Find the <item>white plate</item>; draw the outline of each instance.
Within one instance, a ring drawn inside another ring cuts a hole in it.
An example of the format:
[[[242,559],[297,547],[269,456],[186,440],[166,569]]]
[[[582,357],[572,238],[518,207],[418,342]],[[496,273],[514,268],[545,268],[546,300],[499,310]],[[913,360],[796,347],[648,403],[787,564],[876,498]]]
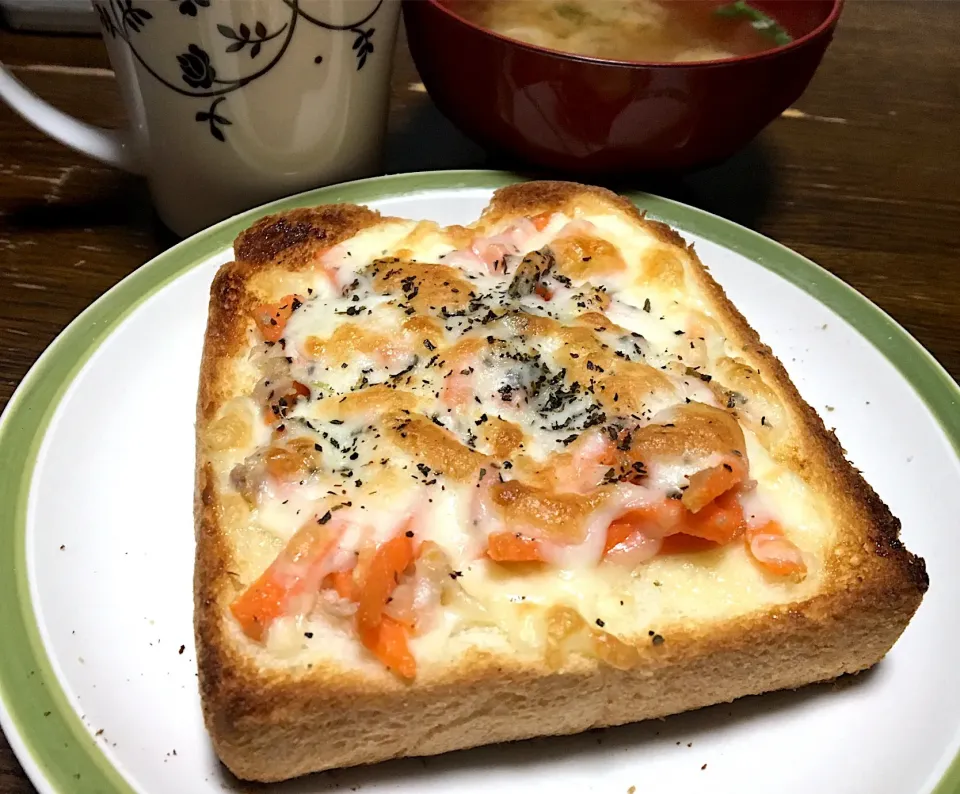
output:
[[[192,630],[194,398],[210,282],[219,266],[230,259],[229,242],[261,209],[205,231],[155,259],[97,302],[52,345],[20,387],[0,425],[0,648],[0,714],[4,728],[33,782],[45,793],[93,791],[198,794],[243,788],[218,766],[201,721]],[[877,308],[802,257],[728,221],[655,197],[637,194],[636,202],[683,232],[747,318],[783,361],[801,392],[837,431],[850,457],[903,522],[903,540],[928,563],[932,586],[912,623],[886,660],[872,672],[838,683],[748,699],[657,722],[312,776],[278,791],[509,792],[541,788],[554,792],[695,792],[923,792],[960,790],[960,769],[947,770],[960,742],[960,640],[960,538],[954,528],[960,511],[960,468],[952,442],[958,440],[957,387],[927,353]],[[454,223],[472,220],[509,175],[459,172],[384,178],[321,190],[273,204],[270,210],[337,200],[361,201],[390,214]]]

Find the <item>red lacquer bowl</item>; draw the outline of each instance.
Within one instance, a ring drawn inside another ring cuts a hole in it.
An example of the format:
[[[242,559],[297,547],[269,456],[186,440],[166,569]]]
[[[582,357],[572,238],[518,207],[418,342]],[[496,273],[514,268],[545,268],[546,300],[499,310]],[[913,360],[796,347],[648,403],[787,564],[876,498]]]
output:
[[[439,109],[470,137],[487,148],[502,150],[543,167],[583,173],[618,173],[635,171],[691,169],[720,161],[740,149],[802,94],[817,68],[833,34],[844,0],[756,0],[751,4],[775,17],[794,37],[793,43],[764,53],[732,59],[691,64],[664,64],[605,60],[561,53],[518,42],[467,22],[437,0],[404,0],[403,7],[410,49],[424,85]]]

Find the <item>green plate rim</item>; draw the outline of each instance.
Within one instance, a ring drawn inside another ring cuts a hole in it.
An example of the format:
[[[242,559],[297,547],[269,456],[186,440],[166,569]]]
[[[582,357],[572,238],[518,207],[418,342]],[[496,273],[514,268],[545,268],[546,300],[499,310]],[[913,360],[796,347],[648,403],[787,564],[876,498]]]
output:
[[[26,546],[27,503],[35,462],[47,428],[65,392],[91,355],[130,313],[164,286],[230,244],[239,232],[263,215],[302,206],[343,201],[361,203],[433,190],[496,188],[525,179],[509,172],[464,170],[402,174],[360,180],[301,193],[237,215],[186,239],[130,274],[81,313],[41,355],[12,396],[0,420],[0,568],[0,623],[5,651],[0,657],[0,723],[32,782],[42,791],[60,794],[135,793],[72,708],[53,671],[35,621],[27,573]],[[651,216],[728,248],[786,279],[844,318],[890,361],[924,401],[958,454],[960,447],[960,388],[926,349],[888,315],[834,275],[794,251],[747,228],[701,210],[658,196],[638,192],[625,194]],[[956,756],[929,794],[957,794],[960,790],[960,755]]]

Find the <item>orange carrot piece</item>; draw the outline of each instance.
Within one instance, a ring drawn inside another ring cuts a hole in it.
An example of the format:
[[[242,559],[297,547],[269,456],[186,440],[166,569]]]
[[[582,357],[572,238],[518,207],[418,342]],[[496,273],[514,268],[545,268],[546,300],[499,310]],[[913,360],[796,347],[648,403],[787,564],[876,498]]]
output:
[[[531,562],[542,561],[538,543],[535,539],[512,532],[492,532],[488,538],[487,556],[495,562]]]
[[[662,554],[682,554],[713,550],[720,547],[715,542],[683,533],[677,533],[664,538],[659,553]]]
[[[604,553],[608,552],[614,547],[627,540],[630,535],[637,530],[637,526],[633,522],[617,520],[610,524],[607,530]]]
[[[550,301],[553,296],[553,292],[547,287],[543,284],[537,284],[534,290],[535,293],[545,301]]]
[[[723,494],[729,491],[741,483],[746,478],[746,468],[742,463],[741,459],[737,458],[717,466],[704,469],[692,475],[689,479],[689,485],[682,497],[682,502],[691,512],[696,513]]]
[[[655,536],[662,536],[679,530],[687,515],[687,511],[679,501],[674,499],[665,499],[660,502],[654,503],[641,508],[634,509],[615,520],[608,529],[606,551],[626,539],[630,534],[639,531],[655,529]]]
[[[300,397],[309,397],[311,393],[310,388],[304,384],[293,380],[291,390],[278,398],[284,400],[288,411],[294,406]],[[270,425],[282,418],[282,414],[274,412],[274,408],[277,407],[278,403],[268,403],[263,408],[263,419],[265,424]]]
[[[742,508],[735,492],[727,491],[712,501],[696,513],[689,513],[681,528],[684,533],[722,545],[731,542],[742,534],[745,528],[745,521]]]
[[[530,219],[538,231],[543,231],[549,223],[552,213],[550,212],[544,212],[534,216]]]
[[[360,631],[361,641],[382,663],[405,679],[410,680],[416,676],[416,661],[409,649],[408,640],[408,631],[403,625],[389,617],[383,615],[377,626]]]
[[[295,533],[286,547],[277,558],[245,592],[232,602],[230,609],[246,634],[252,639],[259,642],[272,622],[284,614],[290,597],[317,587],[316,583],[311,584],[310,577],[315,566],[325,558],[335,544],[338,534],[311,521]]]
[[[406,524],[397,536],[379,546],[372,559],[366,572],[360,589],[357,616],[358,629],[362,635],[369,633],[379,626],[383,617],[383,610],[391,594],[398,584],[400,576],[414,560],[413,540],[405,534]]]
[[[269,625],[282,615],[287,592],[284,587],[274,579],[269,567],[259,579],[231,604],[231,611],[240,624],[245,634],[255,641],[260,642]]]
[[[264,339],[271,342],[278,342],[283,336],[286,325],[296,306],[303,301],[297,296],[292,294],[284,297],[277,304],[262,304],[254,311],[254,319]]]
[[[784,536],[782,528],[777,522],[771,521],[761,526],[747,529],[745,539],[748,552],[767,571],[780,576],[793,575],[804,576],[808,571],[800,549]]]
[[[328,575],[324,581],[324,587],[330,589],[334,589],[340,597],[355,602],[359,600],[359,591],[354,576],[354,569],[337,571]]]

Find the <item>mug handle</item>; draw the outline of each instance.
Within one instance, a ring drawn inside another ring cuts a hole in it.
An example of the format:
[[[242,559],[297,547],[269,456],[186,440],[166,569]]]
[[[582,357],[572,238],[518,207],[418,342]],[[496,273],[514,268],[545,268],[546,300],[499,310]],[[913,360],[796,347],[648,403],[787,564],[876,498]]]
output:
[[[104,163],[139,175],[142,170],[134,151],[131,137],[128,132],[97,127],[81,121],[57,109],[40,98],[21,83],[0,62],[0,98],[25,120],[36,128],[69,147]]]

